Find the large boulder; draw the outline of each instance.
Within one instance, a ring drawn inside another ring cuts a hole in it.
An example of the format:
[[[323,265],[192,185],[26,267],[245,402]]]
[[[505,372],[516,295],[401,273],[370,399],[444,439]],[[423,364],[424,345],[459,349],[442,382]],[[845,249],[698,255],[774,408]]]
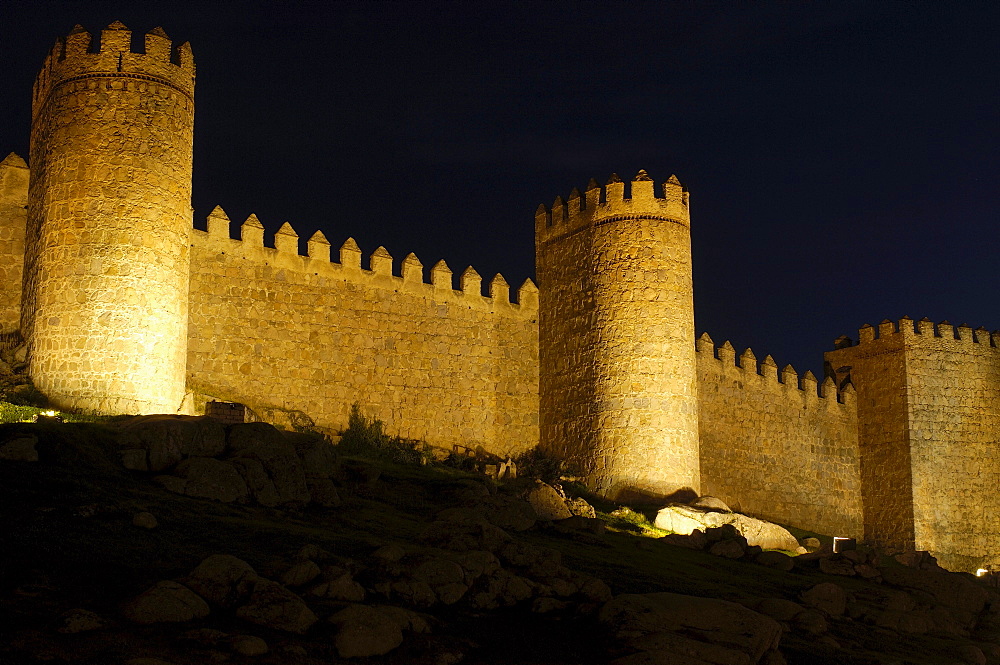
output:
[[[687,535],[696,530],[703,531],[710,527],[717,527],[728,522],[729,515],[713,512],[708,512],[688,506],[676,504],[667,506],[659,510],[654,521],[654,526],[676,534]]]
[[[483,498],[476,502],[475,509],[488,521],[501,529],[518,532],[529,529],[534,526],[538,518],[535,509],[527,500],[513,496],[502,494]]]
[[[335,447],[331,442],[320,435],[314,433],[282,432],[283,438],[292,444],[301,461],[304,472],[307,478],[330,478],[336,475],[339,469],[340,461]]]
[[[662,592],[658,593],[618,595],[600,609],[599,620],[617,641],[620,649],[636,652],[614,662],[627,663],[666,663],[686,662],[680,658],[671,661],[675,654],[687,657],[695,662],[758,664],[768,652],[776,650],[782,631],[781,625],[775,620],[728,601]]]
[[[797,539],[785,528],[773,523],[737,513],[730,513],[735,519],[731,522],[746,539],[750,546],[757,546],[767,550],[782,550],[795,552],[799,546]]]
[[[712,511],[729,513],[734,511],[724,502],[716,497],[706,495],[699,497],[687,505],[705,511]]]
[[[971,619],[983,610],[989,597],[986,589],[962,575],[936,570],[925,570],[903,567],[887,567],[880,570],[885,582],[898,588],[921,591],[930,595],[936,603],[958,611],[951,614],[958,616],[966,629],[971,628]]]
[[[310,560],[304,560],[295,564],[282,575],[281,582],[287,586],[302,586],[312,581],[321,575],[321,570],[317,564]]]
[[[831,616],[839,616],[845,613],[847,605],[847,596],[845,590],[837,584],[826,582],[815,585],[801,594],[802,601],[807,605],[822,611]]]
[[[36,462],[40,459],[35,447],[37,443],[37,436],[24,434],[22,435],[16,435],[0,444],[0,460]]]
[[[754,560],[758,564],[786,572],[790,572],[794,567],[794,559],[784,553],[776,551],[764,551],[757,555]]]
[[[184,493],[189,496],[217,500],[223,502],[245,502],[249,496],[247,485],[234,465],[224,461],[206,457],[190,457],[177,464],[173,472],[177,476],[186,480],[184,487]]]
[[[687,505],[674,504],[664,507],[658,512],[653,525],[676,534],[689,534],[696,530],[704,530],[730,524],[745,538],[750,546],[756,546],[769,550],[796,551],[799,546],[798,542],[792,534],[779,525],[737,513],[721,512],[716,509],[706,510]]]
[[[537,479],[534,486],[526,492],[525,497],[540,521],[550,521],[566,519],[573,516],[564,499],[555,488]]]
[[[171,581],[161,581],[125,605],[123,613],[126,619],[135,623],[148,624],[171,622],[184,622],[208,616],[210,610],[206,602],[190,589],[179,583]]]
[[[133,418],[120,425],[123,435],[121,443],[123,450],[141,449],[146,451],[146,466],[149,471],[156,472],[166,470],[187,457],[193,456],[206,457],[216,457],[224,453],[226,444],[225,428],[219,421],[206,417],[174,415],[150,415]]]
[[[310,589],[310,595],[336,600],[352,602],[360,602],[364,600],[366,595],[364,587],[354,580],[350,572],[336,566],[328,566],[322,573],[321,582]]]
[[[74,634],[99,630],[107,627],[108,622],[99,615],[89,610],[82,608],[74,608],[64,613],[61,618],[61,626],[56,630],[60,633],[67,634]]]
[[[480,551],[472,550],[453,555],[453,559],[461,565],[466,575],[465,581],[470,584],[483,575],[487,575],[492,573],[500,568],[500,563],[497,557],[493,553],[486,551]]]
[[[258,637],[249,635],[236,635],[229,638],[229,645],[233,652],[240,655],[253,657],[266,654],[269,649],[267,643],[262,639]]]
[[[336,508],[343,504],[339,492],[336,486],[332,480],[328,478],[316,477],[309,477],[307,480],[307,485],[311,500],[313,504],[326,508]]]
[[[229,461],[241,476],[246,484],[251,497],[256,503],[268,507],[278,506],[282,501],[273,482],[259,461],[251,458],[236,458]]]
[[[532,583],[525,578],[501,568],[488,575],[483,576],[477,583],[477,587],[471,595],[470,602],[473,607],[479,609],[494,609],[500,607],[511,607],[532,597]]]
[[[254,569],[244,561],[231,555],[217,554],[206,558],[185,578],[181,580],[184,584],[215,605],[228,608],[240,604],[250,595],[254,584],[259,578]]]
[[[230,456],[234,459],[247,458],[260,462],[274,486],[278,496],[279,503],[296,503],[305,504],[309,502],[310,496],[302,463],[296,452],[295,445],[273,426],[265,423],[244,423],[234,425],[229,428],[227,443]]]
[[[820,571],[826,574],[846,576],[856,576],[855,564],[845,556],[838,554],[833,555],[820,557],[818,561]]]
[[[510,535],[481,517],[474,511],[458,508],[442,511],[437,515],[438,519],[427,526],[419,536],[420,540],[428,545],[448,550],[460,552],[476,550],[495,552],[511,539]]]
[[[805,609],[802,605],[786,599],[776,598],[764,598],[753,607],[758,612],[779,621],[788,622]]]
[[[247,603],[236,608],[236,617],[270,628],[303,635],[319,618],[312,612],[300,597],[277,582],[259,578],[254,584],[253,590]]]
[[[746,552],[746,548],[741,540],[733,539],[726,539],[715,542],[709,547],[708,552],[713,555],[725,558],[734,559],[739,559],[743,557]]]
[[[594,507],[581,497],[574,498],[567,498],[566,503],[567,507],[573,515],[590,519],[596,518],[596,511]]]
[[[466,571],[459,563],[449,559],[431,556],[425,558],[414,566],[409,575],[412,582],[423,582],[430,588],[437,600],[447,605],[453,604],[462,598],[469,588],[465,583]]]
[[[340,657],[345,658],[370,657],[383,655],[398,647],[403,642],[401,619],[392,613],[385,612],[376,607],[353,605],[342,610],[331,616],[328,621],[337,627],[337,632],[334,638],[334,644]]]

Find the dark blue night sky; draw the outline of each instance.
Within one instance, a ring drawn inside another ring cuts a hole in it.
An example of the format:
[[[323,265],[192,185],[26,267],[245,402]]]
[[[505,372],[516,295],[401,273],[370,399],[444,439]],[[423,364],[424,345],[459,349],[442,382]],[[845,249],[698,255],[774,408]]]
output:
[[[427,267],[443,257],[457,274],[471,263],[486,279],[500,271],[514,287],[533,274],[533,213],[537,205],[617,171],[627,181],[642,167],[660,182],[674,172],[691,192],[697,327],[714,338],[819,373],[822,353],[839,334],[855,337],[858,325],[906,315],[1000,329],[1000,278],[997,237],[1000,208],[1000,3],[961,2],[350,3],[332,2],[56,2],[0,1],[3,64],[0,76],[0,151],[27,154],[30,84],[50,45],[77,22],[96,32],[116,18],[139,34],[160,24],[172,38],[191,41],[197,64],[194,206],[198,220],[220,203],[237,223],[254,211],[271,233],[288,220],[303,237],[321,228],[335,246],[352,235],[367,254],[384,244],[398,261],[413,250]]]

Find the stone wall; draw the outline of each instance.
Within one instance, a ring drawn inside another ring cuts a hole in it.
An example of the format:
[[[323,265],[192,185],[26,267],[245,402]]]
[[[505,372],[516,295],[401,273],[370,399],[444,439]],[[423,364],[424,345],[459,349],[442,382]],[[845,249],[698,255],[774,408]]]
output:
[[[1000,484],[1000,351],[997,338],[985,330],[920,320],[901,319],[897,324],[887,320],[875,328],[861,328],[859,344],[827,353],[827,360],[861,387],[869,385],[873,400],[858,402],[861,421],[878,424],[864,440],[865,456],[881,460],[881,474],[866,480],[884,487],[882,493],[866,492],[866,509],[873,515],[872,538],[885,539],[885,523],[878,521],[880,500],[892,500],[895,493],[904,495],[895,504],[912,504],[912,514],[904,526],[911,533],[913,547],[931,551],[945,566],[957,570],[973,570],[983,565],[1000,563],[1000,533],[994,528],[1000,504],[996,489]]]
[[[749,349],[742,354],[737,367],[734,348],[727,342],[716,350],[710,338],[705,334],[698,340],[698,359],[702,492],[725,500],[733,508],[761,518],[839,536],[861,537],[863,524],[856,405],[853,389],[849,387],[838,395],[832,380],[827,380],[817,389],[817,381],[810,371],[800,378],[789,365],[781,373],[769,355],[759,364]]]
[[[851,381],[857,390],[859,438],[861,445],[861,494],[865,510],[865,539],[891,550],[905,550],[914,548],[913,515],[914,508],[911,487],[910,441],[907,373],[902,335],[886,335],[874,340],[874,330],[868,327],[863,333],[866,343],[862,346],[843,346],[850,341],[841,337],[836,344],[842,348],[825,354],[826,363],[836,375],[838,384]]]
[[[553,222],[548,211],[540,207],[536,230],[536,274],[539,281],[539,321],[540,385],[539,392],[540,446],[550,454],[569,461],[572,466],[586,474],[592,471],[591,461],[596,445],[595,430],[598,425],[594,411],[592,388],[595,366],[591,359],[597,334],[593,324],[593,279],[590,262],[577,259],[588,255],[593,242],[592,228],[588,223],[559,229],[559,218]]]
[[[456,444],[503,454],[527,450],[538,443],[537,290],[529,280],[518,292],[518,304],[509,302],[509,288],[499,275],[489,285],[490,297],[481,296],[481,278],[470,268],[460,277],[461,290],[453,290],[451,270],[441,261],[430,272],[432,283],[425,283],[423,265],[411,254],[401,263],[402,276],[393,275],[393,259],[381,248],[370,257],[370,270],[361,268],[361,252],[351,239],[340,249],[340,263],[330,262],[330,245],[319,232],[308,241],[308,256],[298,255],[299,239],[287,224],[274,237],[276,248],[264,247],[261,223],[253,216],[242,225],[241,240],[230,240],[229,219],[217,208],[209,218],[207,232],[194,231],[190,296],[189,389],[200,396],[244,403],[259,414],[282,425],[282,415],[297,410],[322,427],[343,428],[354,402],[368,415],[382,419],[391,433],[447,448]]]
[[[536,253],[542,300],[539,336],[542,356],[542,443],[547,450],[578,462],[596,491],[619,499],[649,499],[698,490],[698,428],[688,196],[674,176],[664,183],[659,193],[644,170],[631,183],[629,197],[625,196],[625,184],[615,175],[603,190],[593,182],[582,197],[575,189],[565,203],[558,197],[551,210],[541,208],[536,214]]]
[[[189,47],[179,46],[174,64],[170,39],[158,28],[145,35],[145,53],[131,53],[131,32],[118,22],[101,32],[99,51],[91,52],[91,34],[78,28],[54,46],[36,80],[33,94],[30,160],[32,171],[28,211],[24,332],[28,342],[30,375],[57,408],[110,413],[176,413],[184,398],[191,203],[194,68]]]
[[[22,158],[12,153],[0,163],[0,334],[12,332],[20,328],[22,281],[25,243],[26,211],[28,192],[28,168]]]

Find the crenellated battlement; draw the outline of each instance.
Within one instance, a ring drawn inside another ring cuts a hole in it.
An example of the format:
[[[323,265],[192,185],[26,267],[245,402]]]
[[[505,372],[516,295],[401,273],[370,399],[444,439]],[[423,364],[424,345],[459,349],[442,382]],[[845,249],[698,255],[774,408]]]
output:
[[[625,196],[625,184],[617,174],[613,174],[603,188],[592,178],[582,195],[576,187],[571,191],[567,199],[557,196],[550,208],[542,204],[536,209],[535,220],[536,237],[542,241],[566,235],[583,228],[622,219],[639,217],[646,218],[652,217],[668,219],[689,226],[689,195],[674,174],[656,190],[653,179],[644,170],[640,170],[630,184],[629,197]]]
[[[876,326],[865,324],[859,328],[857,342],[846,336],[841,336],[834,340],[834,350],[883,345],[888,342],[917,343],[934,341],[937,345],[946,345],[954,349],[966,348],[983,350],[1000,348],[1000,331],[989,331],[981,326],[975,329],[964,323],[956,327],[946,320],[935,324],[927,317],[915,321],[906,315],[896,321],[885,319]]]
[[[598,492],[612,496],[634,492],[666,495],[700,486],[697,387],[688,195],[673,175],[659,189],[645,171],[639,171],[628,186],[614,174],[603,188],[592,179],[583,192],[574,188],[565,199],[557,197],[551,207],[539,206],[535,215],[536,273],[542,287],[539,331],[542,444],[556,454],[584,459],[585,474]]]
[[[808,370],[800,376],[791,364],[786,364],[779,372],[777,364],[769,354],[759,363],[751,348],[747,348],[737,357],[734,347],[728,340],[716,348],[713,340],[706,331],[696,340],[696,350],[700,361],[704,359],[714,359],[720,372],[725,375],[742,381],[744,388],[754,385],[767,389],[802,393],[807,401],[824,400],[828,403],[853,404],[856,397],[854,387],[848,384],[838,391],[835,381],[828,375],[821,383],[812,372]]]
[[[828,533],[872,538],[878,545],[950,553],[967,569],[1000,552],[1000,538],[990,524],[1000,467],[994,464],[1000,406],[1000,331],[906,317],[861,327],[856,341],[842,335],[825,355],[824,379],[695,333],[689,195],[675,175],[658,184],[642,169],[628,182],[613,174],[603,186],[593,179],[535,211],[537,287],[529,278],[513,294],[506,278],[378,248],[363,251],[352,237],[336,246],[320,231],[302,235],[290,222],[265,226],[255,214],[234,221],[217,205],[201,231],[191,227],[195,65],[189,44],[176,44],[158,27],[139,37],[118,21],[93,34],[79,26],[54,43],[34,84],[30,164],[13,154],[0,162],[0,331],[22,330],[32,382],[59,408],[104,413],[200,413],[207,398],[240,402],[275,424],[339,429],[348,423],[351,404],[358,404],[403,437],[509,455],[535,446],[575,464],[595,492],[623,500],[707,493],[760,517]]]
[[[742,510],[780,523],[806,523],[820,525],[829,532],[862,535],[861,497],[858,491],[859,461],[857,418],[859,403],[853,387],[847,382],[838,393],[836,382],[828,376],[821,383],[809,370],[800,375],[790,364],[781,368],[769,354],[760,361],[750,348],[738,355],[729,341],[717,346],[708,334],[702,334],[695,345],[698,379],[700,457],[704,492],[731,504],[738,502]],[[822,493],[814,490],[819,486],[826,488]]]
[[[162,86],[185,97],[193,104],[195,66],[190,44],[185,42],[175,46],[162,28],[156,27],[144,35],[144,52],[132,52],[132,32],[121,22],[115,21],[101,31],[99,41],[80,25],[76,25],[67,36],[58,39],[50,50],[35,81],[32,100],[33,116],[37,114],[43,103],[57,87],[70,82],[83,82],[88,89],[106,86],[110,88],[148,90],[150,84]]]
[[[198,244],[265,266],[343,281],[362,283],[376,288],[417,293],[429,298],[450,302],[460,302],[471,308],[513,312],[532,317],[537,314],[538,290],[529,278],[517,290],[516,301],[511,300],[510,287],[501,274],[494,276],[488,284],[489,295],[483,296],[482,277],[470,265],[459,277],[459,288],[454,288],[452,271],[443,260],[437,262],[425,276],[424,264],[413,252],[397,264],[393,256],[383,247],[379,247],[366,257],[353,238],[348,238],[339,249],[339,262],[331,260],[331,244],[321,232],[314,233],[306,243],[306,255],[299,252],[299,233],[286,221],[270,239],[273,247],[265,246],[265,228],[256,215],[252,214],[240,225],[240,239],[230,238],[232,222],[221,206],[216,206],[207,217],[207,231],[194,230],[193,240]]]

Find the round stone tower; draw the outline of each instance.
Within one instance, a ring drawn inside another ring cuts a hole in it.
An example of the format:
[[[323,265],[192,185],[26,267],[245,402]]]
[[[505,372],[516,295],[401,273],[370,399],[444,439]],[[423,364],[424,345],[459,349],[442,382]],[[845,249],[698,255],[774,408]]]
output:
[[[186,43],[173,50],[168,36],[158,27],[145,36],[144,54],[131,52],[131,32],[117,21],[101,32],[99,48],[92,48],[91,35],[79,26],[55,44],[36,80],[33,92],[28,220],[22,329],[28,337],[30,372],[35,383],[58,408],[105,413],[178,412],[185,388],[192,162],[194,65],[190,48]]]
[[[582,197],[575,189],[567,201],[557,198],[550,211],[541,206],[536,215],[536,253],[539,284],[541,443],[550,452],[577,464],[600,493],[617,498],[658,498],[689,489],[698,492],[700,481],[695,343],[688,196],[674,176],[664,183],[660,197],[644,170],[631,182],[631,198],[625,198],[625,184],[615,175],[603,191],[593,180]]]

